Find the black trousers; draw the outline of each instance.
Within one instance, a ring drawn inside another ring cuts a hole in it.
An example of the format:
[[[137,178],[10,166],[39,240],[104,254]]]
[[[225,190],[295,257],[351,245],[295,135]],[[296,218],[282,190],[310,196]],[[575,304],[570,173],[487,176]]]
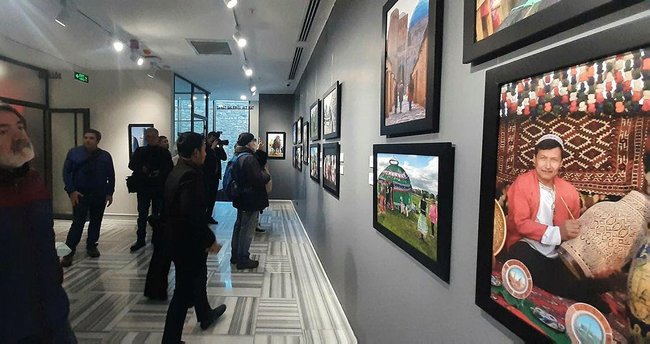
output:
[[[207,182],[206,183],[207,188],[206,189],[206,197],[207,203],[206,214],[208,218],[212,218],[213,211],[215,206],[216,198],[217,200],[217,195],[219,179],[217,179],[216,182],[214,180]]]
[[[180,342],[182,336],[182,332],[188,308],[194,306],[198,321],[200,322],[207,319],[211,310],[207,297],[206,282],[207,284],[207,253],[202,252],[198,253],[192,253],[191,256],[175,254],[173,260],[176,270],[176,282],[174,294],[170,303],[167,313],[162,343],[172,343],[176,344]]]
[[[573,275],[559,258],[549,258],[543,255],[526,243],[521,241],[510,247],[508,254],[508,259],[515,259],[519,260],[526,265],[532,276],[533,284],[553,294],[578,301],[588,303],[598,308],[602,311],[601,307],[606,307],[599,295],[611,289],[610,285],[606,279],[579,279]],[[607,307],[604,311],[608,311]]]
[[[95,248],[100,235],[100,229],[106,205],[106,195],[86,192],[79,199],[79,203],[73,209],[73,221],[69,230],[66,241],[66,245],[75,251],[77,246],[81,239],[84,226],[87,218],[89,218],[88,235],[86,245],[87,249]]]
[[[154,190],[146,189],[137,192],[137,205],[138,209],[137,230],[137,242],[145,244],[147,220],[149,215],[150,206],[152,209],[152,215],[159,216],[162,209],[163,198],[162,197],[162,193]]]
[[[153,253],[147,273],[145,285],[144,294],[146,297],[159,300],[163,300],[167,299],[168,280],[168,276],[172,260],[167,250],[159,245],[154,244],[153,249]]]

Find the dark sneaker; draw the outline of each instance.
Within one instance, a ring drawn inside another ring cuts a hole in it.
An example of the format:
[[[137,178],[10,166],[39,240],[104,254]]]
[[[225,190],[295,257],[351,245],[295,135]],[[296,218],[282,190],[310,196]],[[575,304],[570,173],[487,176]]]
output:
[[[237,260],[235,258],[231,258],[230,260],[230,264],[235,265],[237,264]]]
[[[69,267],[72,265],[73,259],[75,253],[74,251],[69,254],[61,258],[61,266],[64,267]]]
[[[87,251],[88,256],[90,256],[92,258],[96,258],[100,257],[100,253],[96,247],[92,247],[94,248],[88,248]]]
[[[241,270],[244,269],[253,269],[258,267],[259,265],[259,261],[249,259],[248,261],[242,262],[240,263],[239,261],[237,264],[237,269]]]
[[[262,228],[258,225],[255,230],[255,232],[261,233],[265,233],[266,231],[266,230]]]
[[[202,330],[206,330],[207,329],[214,324],[219,317],[224,313],[226,309],[226,304],[222,304],[209,312],[208,318],[200,322],[200,326]]]
[[[211,217],[208,217],[208,224],[218,224],[218,221]]]
[[[146,245],[145,242],[136,242],[135,244],[130,247],[130,251],[133,252],[135,252],[142,248]]]

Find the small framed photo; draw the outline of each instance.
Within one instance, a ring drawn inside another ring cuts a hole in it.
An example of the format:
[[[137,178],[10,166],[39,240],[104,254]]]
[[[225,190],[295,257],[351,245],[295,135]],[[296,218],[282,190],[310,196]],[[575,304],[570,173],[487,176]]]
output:
[[[336,197],[339,198],[340,182],[340,146],[338,142],[332,143],[324,143],[322,147],[323,151],[323,188]]]
[[[268,156],[269,159],[285,159],[285,155],[286,133],[284,132],[266,132],[266,141]]]
[[[449,282],[451,240],[454,161],[454,148],[451,143],[422,143],[420,144],[381,144],[373,146],[374,165],[373,220],[374,228],[385,236],[445,282]]]
[[[303,117],[300,117],[297,122],[296,126],[297,134],[297,140],[296,144],[302,144],[303,142],[302,128],[303,124]]]
[[[310,155],[309,163],[309,167],[310,175],[311,179],[319,183],[320,183],[320,143],[314,143],[309,146],[309,157]]]
[[[299,170],[297,171],[302,171],[302,167],[303,151],[303,147],[300,145],[296,146],[295,145],[296,152],[295,167]]]
[[[144,130],[150,128],[154,128],[154,124],[128,124],[129,151],[130,157],[134,153],[137,148],[146,146],[149,144],[146,140],[144,136]]]
[[[310,110],[310,135],[311,141],[316,141],[320,140],[320,132],[321,124],[320,126],[321,118],[321,103],[320,99],[311,105]]]
[[[322,114],[323,128],[322,134],[324,139],[334,139],[340,137],[341,123],[340,113],[341,111],[341,85],[338,80],[328,91],[327,91],[323,97],[322,105],[323,115]]]
[[[309,154],[307,154],[309,149],[309,141],[308,136],[309,138],[309,133],[310,123],[308,122],[304,122],[302,129],[303,143],[303,153],[304,151],[303,158],[303,163],[306,165],[310,164],[309,163]]]
[[[294,122],[292,128],[292,141],[293,145],[296,145],[297,143],[298,137],[297,122]]]

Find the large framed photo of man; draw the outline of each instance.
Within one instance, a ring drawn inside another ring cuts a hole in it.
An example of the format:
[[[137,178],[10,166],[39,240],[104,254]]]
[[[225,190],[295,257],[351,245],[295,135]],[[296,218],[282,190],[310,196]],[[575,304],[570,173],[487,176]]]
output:
[[[132,156],[137,148],[142,147],[149,145],[144,135],[144,131],[149,128],[154,128],[154,124],[129,124],[128,127],[129,149],[129,156]]]
[[[390,0],[383,6],[383,18],[384,46],[382,72],[382,98],[380,115],[381,135],[400,136],[439,131],[440,78],[441,74],[443,0]]]
[[[646,234],[650,217],[650,81],[650,18],[644,18],[509,64],[487,72],[486,83],[478,251],[476,304],[527,342],[591,342],[600,343],[647,342],[650,338],[650,303],[647,296],[650,292],[650,242]]]
[[[341,85],[337,80],[334,85],[327,91],[323,97],[322,106],[323,113],[322,114],[322,118],[323,126],[322,135],[324,139],[335,139],[340,137],[341,125]]]
[[[373,146],[374,182],[373,205],[373,227],[444,281],[449,282],[452,207],[453,191],[454,147],[449,143],[425,143],[423,144],[381,144]]]
[[[285,159],[285,155],[286,133],[284,132],[266,132],[266,140],[268,156],[269,159]]]

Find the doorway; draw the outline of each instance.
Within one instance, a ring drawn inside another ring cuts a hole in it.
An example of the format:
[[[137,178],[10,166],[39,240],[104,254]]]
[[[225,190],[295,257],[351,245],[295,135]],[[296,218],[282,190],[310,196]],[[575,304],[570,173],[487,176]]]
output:
[[[68,151],[73,148],[83,144],[83,132],[90,127],[90,113],[89,109],[74,108],[76,109],[51,109],[48,111],[50,142],[49,146],[51,150],[48,156],[50,169],[50,181],[54,218],[61,219],[72,219],[72,207],[67,194],[64,190],[65,185],[63,179],[63,168]]]

